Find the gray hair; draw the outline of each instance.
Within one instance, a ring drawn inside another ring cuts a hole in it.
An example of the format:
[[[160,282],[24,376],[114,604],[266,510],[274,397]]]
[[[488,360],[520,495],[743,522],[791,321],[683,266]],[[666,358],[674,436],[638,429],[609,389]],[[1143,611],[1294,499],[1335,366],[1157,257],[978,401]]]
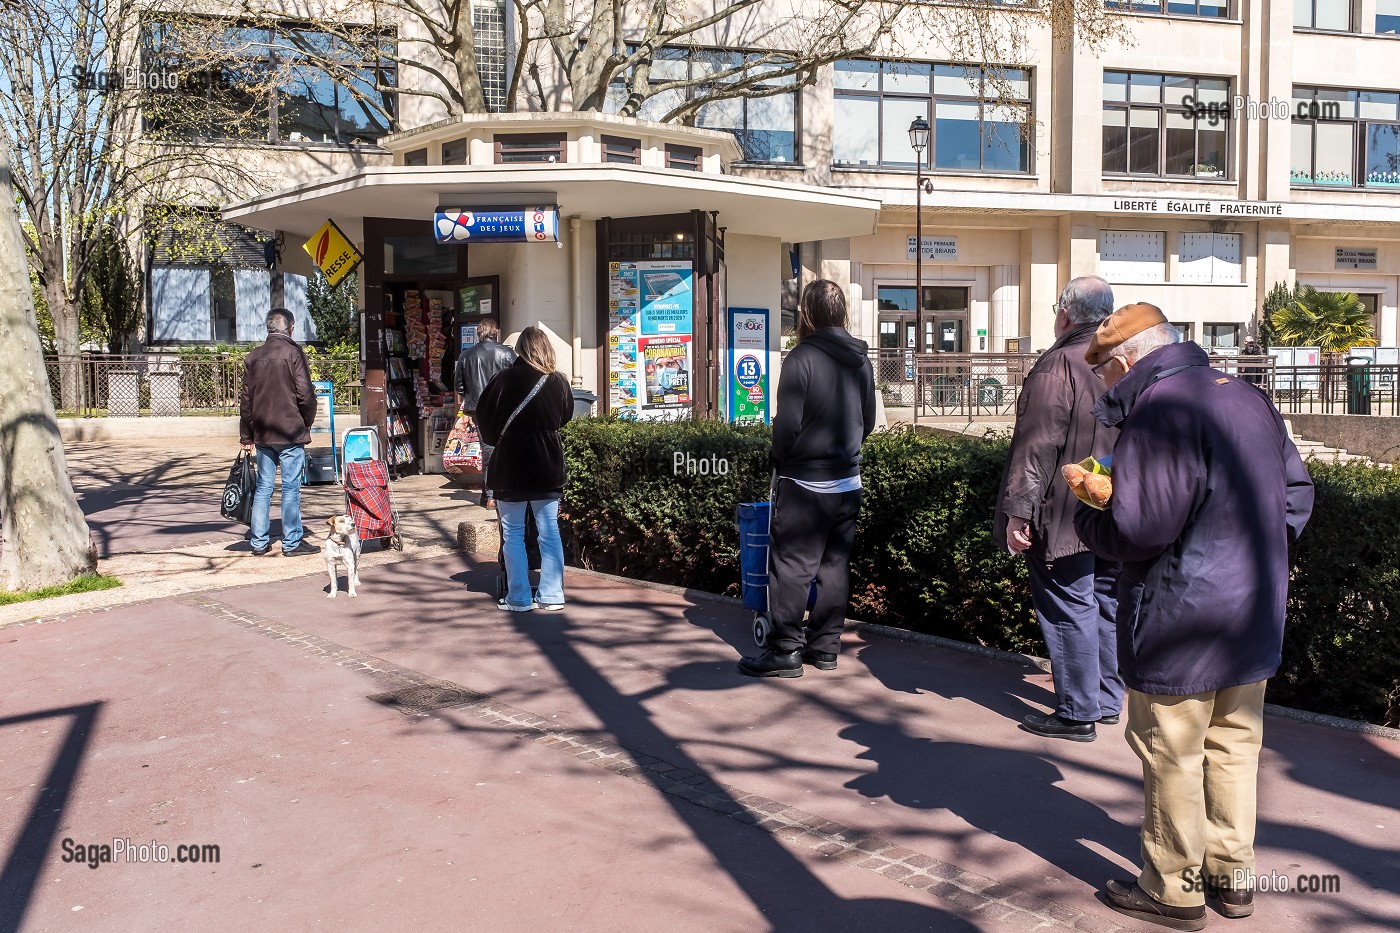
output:
[[[1097,324],[1109,316],[1114,310],[1114,297],[1110,284],[1104,279],[1095,275],[1074,278],[1066,285],[1060,294],[1058,301],[1059,308],[1065,312],[1071,322],[1075,324]]]
[[[266,315],[266,330],[268,334],[290,334],[295,320],[294,315],[286,308],[274,308]]]
[[[1110,350],[1110,355],[1124,359],[1130,364],[1134,364],[1159,348],[1181,342],[1181,335],[1172,324],[1163,322],[1155,325],[1129,338]]]

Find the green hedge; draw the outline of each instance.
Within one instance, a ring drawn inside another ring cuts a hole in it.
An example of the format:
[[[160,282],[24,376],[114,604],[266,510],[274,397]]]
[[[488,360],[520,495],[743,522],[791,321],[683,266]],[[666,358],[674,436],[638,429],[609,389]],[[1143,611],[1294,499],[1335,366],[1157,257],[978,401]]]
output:
[[[866,490],[852,561],[852,617],[1014,651],[1045,653],[1029,600],[1024,562],[994,548],[989,534],[1007,444],[1005,440],[971,440],[905,430],[874,434],[863,451],[862,479]],[[712,422],[638,423],[585,418],[564,430],[569,479],[561,512],[562,530],[573,561],[580,567],[738,596],[739,580],[735,503],[768,498],[770,434],[766,428],[737,428]],[[1270,685],[1269,700],[1290,706],[1400,726],[1400,474],[1360,464],[1312,464],[1318,506],[1296,554],[1283,668]],[[727,473],[704,475],[676,468],[675,453],[705,462],[726,461]]]
[[[1269,700],[1287,705],[1400,727],[1400,533],[1400,474],[1393,470],[1357,463],[1337,464],[1309,463],[1316,490],[1315,509],[1296,552],[1285,637],[1283,670],[1270,683]]]

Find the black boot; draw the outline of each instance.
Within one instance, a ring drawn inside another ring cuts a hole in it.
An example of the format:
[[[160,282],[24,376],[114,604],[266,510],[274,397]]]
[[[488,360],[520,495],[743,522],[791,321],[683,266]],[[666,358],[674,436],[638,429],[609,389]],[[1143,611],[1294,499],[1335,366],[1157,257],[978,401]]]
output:
[[[819,652],[804,649],[801,655],[803,662],[824,671],[836,670],[837,665],[837,653]]]
[[[756,657],[744,657],[738,664],[739,671],[745,675],[759,677],[767,676],[790,677],[799,677],[803,675],[801,651],[780,652],[769,649]]]

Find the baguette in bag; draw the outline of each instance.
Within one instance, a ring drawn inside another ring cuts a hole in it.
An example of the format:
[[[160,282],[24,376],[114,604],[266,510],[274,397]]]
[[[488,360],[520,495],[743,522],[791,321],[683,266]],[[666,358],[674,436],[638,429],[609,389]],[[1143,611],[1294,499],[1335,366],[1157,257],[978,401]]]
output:
[[[1112,497],[1111,456],[1100,462],[1091,456],[1076,464],[1067,464],[1062,467],[1062,475],[1077,498],[1094,508],[1104,510],[1108,505]]]

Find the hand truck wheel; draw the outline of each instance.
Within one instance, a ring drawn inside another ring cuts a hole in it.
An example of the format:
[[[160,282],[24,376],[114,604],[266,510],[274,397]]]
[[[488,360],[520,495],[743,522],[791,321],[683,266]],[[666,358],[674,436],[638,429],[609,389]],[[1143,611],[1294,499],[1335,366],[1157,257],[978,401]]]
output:
[[[758,646],[762,647],[766,645],[768,637],[771,633],[772,627],[770,622],[766,615],[760,613],[756,613],[753,620],[753,636],[755,641]]]

